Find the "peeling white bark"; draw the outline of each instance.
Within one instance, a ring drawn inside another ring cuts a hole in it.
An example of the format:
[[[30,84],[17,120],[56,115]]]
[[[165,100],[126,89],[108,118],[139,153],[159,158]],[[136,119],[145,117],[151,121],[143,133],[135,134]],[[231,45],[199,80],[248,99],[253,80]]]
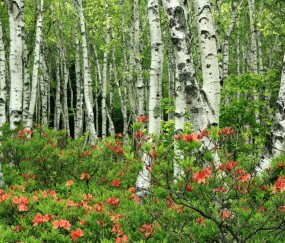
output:
[[[76,11],[74,7],[74,28],[75,48],[75,63],[76,93],[76,108],[75,121],[74,132],[75,138],[82,136],[83,132],[83,103],[84,99],[83,94],[83,87],[81,71],[80,62],[80,49],[78,35],[78,34]]]
[[[8,1],[9,24],[10,30],[10,53],[9,57],[10,73],[11,84],[10,89],[10,102],[9,106],[10,122],[10,128],[15,129],[19,125],[22,120],[22,88],[23,84],[22,71],[22,51],[23,47],[22,42],[22,30],[23,22],[22,1],[18,0]]]
[[[43,19],[42,15],[43,7],[43,0],[41,0],[38,9],[37,17],[36,32],[35,43],[33,68],[32,79],[31,95],[30,99],[28,117],[26,123],[26,128],[28,129],[32,129],[33,125],[33,121],[35,110],[37,96],[38,82],[38,77],[40,65],[40,50],[42,39],[42,25]]]
[[[134,0],[133,12],[134,24],[134,58],[136,66],[137,76],[137,81],[136,85],[138,100],[138,115],[144,115],[145,113],[144,98],[144,83],[142,75],[142,67],[140,55],[140,37],[139,39],[140,31],[140,25],[139,4],[140,0]]]
[[[216,36],[212,17],[211,8],[209,0],[194,0],[195,11],[197,16],[197,22],[198,32],[200,43],[200,49],[202,66],[203,86],[203,90],[205,94],[208,105],[207,114],[211,124],[219,124],[220,100],[220,79],[218,59],[217,55],[217,51]]]
[[[7,96],[6,87],[6,61],[4,44],[3,39],[2,22],[0,19],[0,126],[1,126],[7,121],[6,114],[6,94]],[[0,182],[1,180],[1,174],[0,176]],[[1,172],[1,167],[0,170]],[[1,188],[1,183],[0,186]]]
[[[161,105],[162,87],[161,89],[162,83],[163,55],[163,45],[162,40],[158,0],[148,0],[147,4],[148,8],[148,16],[150,28],[151,50],[151,64],[150,71],[149,94],[149,116],[148,131],[150,135],[154,134],[158,135],[160,133],[161,113],[160,107]],[[136,186],[138,190],[144,193],[149,192],[151,175],[149,171],[145,168],[151,163],[151,159],[148,155],[144,154],[143,159],[144,163],[143,168],[140,172],[136,182]],[[140,196],[139,194],[136,195]]]
[[[84,97],[86,109],[87,114],[86,115],[87,129],[89,133],[89,137],[91,144],[95,144],[94,143],[97,138],[97,135],[94,124],[94,116],[92,102],[89,91],[91,86],[91,80],[89,66],[88,53],[86,36],[85,29],[85,22],[83,13],[82,0],[77,0],[78,5],[78,9],[80,20],[80,25],[82,41],[83,66],[84,68],[83,73],[84,73],[83,77],[84,83]]]

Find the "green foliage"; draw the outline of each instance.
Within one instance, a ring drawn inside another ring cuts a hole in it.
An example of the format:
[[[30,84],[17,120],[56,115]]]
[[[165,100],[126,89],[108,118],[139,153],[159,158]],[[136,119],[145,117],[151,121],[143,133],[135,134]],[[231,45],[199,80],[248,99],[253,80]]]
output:
[[[91,147],[85,143],[86,136],[72,141],[63,131],[58,132],[39,126],[32,132],[25,130],[12,131],[3,126],[0,150],[6,187],[0,190],[0,242],[47,242],[51,241],[64,242],[71,242],[73,236],[77,242],[208,242],[222,241],[227,242],[249,240],[254,241],[263,240],[282,239],[284,235],[284,185],[279,183],[285,174],[285,156],[283,155],[273,160],[271,169],[265,172],[262,178],[249,176],[256,164],[247,160],[233,161],[229,152],[236,139],[235,132],[230,128],[220,129],[216,128],[196,134],[186,134],[176,137],[171,136],[172,122],[163,125],[165,133],[155,138],[137,137],[143,144],[134,151],[134,146],[123,146],[119,137],[110,137],[105,141],[97,141],[97,144]],[[153,164],[148,168],[152,177],[151,193],[140,203],[135,191],[134,185],[142,164],[140,156],[143,151],[152,158]],[[177,183],[173,183],[173,144],[177,143],[183,156],[175,160],[183,168],[184,174],[179,178]],[[217,150],[222,164],[217,166],[212,162]],[[215,149],[208,149],[202,145],[205,141],[215,143]],[[12,161],[14,166],[9,166]]]

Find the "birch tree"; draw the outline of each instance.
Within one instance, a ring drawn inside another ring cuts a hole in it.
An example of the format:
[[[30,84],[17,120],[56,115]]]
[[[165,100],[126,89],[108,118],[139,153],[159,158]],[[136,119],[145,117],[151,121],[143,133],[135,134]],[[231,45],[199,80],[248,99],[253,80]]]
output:
[[[161,114],[160,105],[161,107],[162,85],[162,78],[163,56],[163,46],[161,33],[161,29],[159,9],[159,5],[158,0],[148,0],[148,16],[150,28],[151,52],[151,65],[150,70],[149,93],[149,115],[148,132],[150,136],[155,134],[157,136],[160,132]],[[143,168],[140,172],[136,182],[137,192],[137,196],[142,196],[149,191],[150,185],[150,180],[151,176],[149,171],[145,167],[150,166],[151,160],[150,156],[144,153],[143,156]]]
[[[219,124],[220,102],[220,77],[218,60],[217,53],[216,35],[215,31],[211,12],[211,8],[209,0],[194,0],[195,11],[197,16],[197,20],[198,34],[200,42],[200,49],[202,66],[202,70],[203,84],[202,88],[205,93],[208,104],[208,119],[210,120],[210,124]]]
[[[91,80],[89,66],[88,53],[86,36],[85,27],[85,22],[83,13],[82,0],[78,0],[74,2],[77,3],[78,5],[78,11],[80,20],[80,24],[82,43],[83,66],[84,71],[83,72],[83,77],[84,97],[86,109],[87,124],[86,124],[89,134],[90,138],[90,142],[93,143],[97,138],[97,134],[95,128],[94,121],[94,117],[92,101],[90,96],[90,92],[89,92],[91,84]]]
[[[270,134],[267,139],[264,151],[262,156],[256,169],[257,174],[260,175],[266,168],[270,167],[271,162],[273,157],[275,157],[285,152],[285,53],[283,59],[283,65],[282,69],[281,78],[280,88],[277,101],[275,107],[275,113],[272,127],[271,128]]]
[[[138,115],[144,115],[145,111],[144,100],[144,84],[142,74],[142,69],[140,53],[140,24],[139,5],[140,1],[138,0],[134,0],[133,7],[133,12],[134,24],[133,28],[134,34],[133,33],[134,49],[134,58],[136,67],[137,77],[136,88],[137,88],[138,108]]]
[[[6,114],[6,63],[5,48],[3,38],[2,22],[0,19],[0,126],[1,126],[7,121]]]
[[[82,79],[80,61],[80,50],[77,23],[77,17],[75,7],[74,9],[74,28],[75,48],[75,69],[76,89],[76,112],[75,117],[74,134],[75,138],[77,138],[81,136],[83,131],[83,103],[84,99],[83,94],[83,90]]]
[[[34,58],[33,69],[32,78],[31,95],[30,99],[28,117],[26,123],[26,128],[28,129],[32,129],[35,109],[37,96],[38,84],[38,77],[40,65],[40,50],[42,39],[42,25],[43,17],[42,19],[43,4],[43,0],[41,0],[38,9],[37,15],[36,34],[35,41]]]
[[[9,103],[10,125],[10,129],[14,129],[19,125],[22,120],[22,88],[23,84],[22,71],[22,51],[23,47],[22,43],[23,9],[24,6],[22,6],[23,2],[19,0],[12,1],[6,1],[8,6],[9,21],[10,37],[10,53],[9,58],[10,80],[11,80],[10,85],[10,96],[9,94],[10,99]]]
[[[106,0],[104,2],[105,6],[106,16],[106,44],[104,52],[103,61],[102,83],[102,137],[103,139],[106,138],[107,132],[107,105],[106,101],[107,91],[107,80],[108,60],[108,45],[110,41],[110,22],[108,10],[108,1]]]

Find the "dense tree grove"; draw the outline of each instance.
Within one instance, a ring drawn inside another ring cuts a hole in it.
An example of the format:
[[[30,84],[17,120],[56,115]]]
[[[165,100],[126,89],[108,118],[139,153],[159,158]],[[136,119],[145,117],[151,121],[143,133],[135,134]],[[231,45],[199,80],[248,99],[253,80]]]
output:
[[[274,158],[284,155],[285,145],[285,35],[284,18],[285,2],[269,0],[146,0],[64,0],[1,0],[0,5],[0,97],[1,158],[6,155],[1,166],[22,171],[20,160],[25,159],[22,145],[33,144],[33,139],[40,139],[41,134],[55,133],[55,138],[45,141],[50,146],[54,144],[73,153],[79,147],[87,153],[79,161],[84,161],[89,156],[103,161],[107,160],[103,153],[95,152],[104,143],[110,156],[110,163],[124,158],[128,161],[141,161],[131,169],[129,184],[135,187],[131,198],[146,203],[151,198],[164,193],[152,194],[151,185],[157,185],[168,192],[166,205],[177,213],[180,205],[197,214],[193,220],[202,227],[206,226],[205,219],[211,222],[215,236],[222,242],[231,241],[244,242],[262,230],[277,230],[285,228],[283,220],[267,225],[264,221],[255,224],[251,232],[243,232],[244,228],[252,226],[240,226],[237,215],[247,200],[252,207],[260,198],[250,190],[257,185],[262,188],[272,183],[274,196],[279,189],[283,193],[284,176],[282,171],[270,171],[271,166],[283,167]],[[274,204],[265,192],[257,209],[268,207],[267,220],[271,217],[270,210],[280,209],[279,200],[275,198]],[[216,192],[213,198],[199,195],[188,197],[188,193],[205,185],[207,180],[213,180],[207,190]],[[222,209],[222,222],[214,212],[203,211],[194,202],[206,200],[203,206]],[[232,192],[244,182],[249,183],[243,190],[251,191],[244,201]],[[180,218],[174,225],[182,238],[191,231]],[[10,139],[25,137],[14,150],[7,152]],[[128,242],[128,236],[113,228],[112,233],[117,232],[117,242]],[[139,230],[149,237],[155,231],[145,224]],[[5,178],[5,173],[0,168],[0,184],[3,188],[9,184]],[[80,228],[71,235],[73,241],[83,235]],[[158,212],[153,210],[157,223],[164,225]],[[64,166],[65,161],[61,167],[76,177],[77,172]],[[227,191],[229,196],[225,200],[215,195]],[[41,178],[45,187],[54,179]],[[198,240],[217,240],[211,236],[205,235]],[[249,161],[245,167],[236,167],[240,161]],[[116,209],[116,201],[109,200],[108,204]],[[59,173],[60,169],[51,165],[50,169]],[[91,146],[93,153],[84,150],[87,146]],[[259,222],[258,216],[252,216],[253,222]],[[183,195],[178,192],[182,187],[186,191]],[[250,219],[251,215],[239,219]],[[107,173],[103,165],[102,173]],[[20,153],[18,160],[15,151]],[[3,199],[0,192],[0,204]],[[164,220],[170,220],[166,214]],[[35,168],[27,166],[31,171]]]

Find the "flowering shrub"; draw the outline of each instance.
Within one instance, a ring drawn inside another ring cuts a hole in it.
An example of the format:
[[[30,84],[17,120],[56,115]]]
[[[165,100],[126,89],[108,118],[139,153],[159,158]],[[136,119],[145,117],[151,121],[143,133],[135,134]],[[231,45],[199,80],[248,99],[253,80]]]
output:
[[[43,127],[38,127],[32,132],[5,131],[1,142],[0,151],[3,157],[3,169],[6,187],[0,190],[0,242],[156,242],[233,242],[282,240],[284,236],[285,190],[285,156],[277,157],[261,178],[253,176],[254,161],[232,158],[233,153],[227,145],[233,143],[235,131],[229,127],[221,129],[215,128],[196,134],[190,131],[174,136],[164,132],[160,137],[150,138],[146,137],[147,132],[139,132],[141,124],[148,120],[141,116],[134,134],[135,139],[144,141],[140,146],[124,146],[119,137],[109,138],[105,141],[99,141],[92,147],[84,145],[85,137],[74,140],[67,138],[64,132],[56,132]],[[152,184],[150,194],[142,200],[136,196],[135,180],[142,166],[141,155],[144,151],[152,160],[152,164],[147,166],[147,170],[152,174]],[[172,161],[174,157],[173,146],[174,140],[183,155],[178,162],[184,173],[174,184]],[[213,163],[216,152],[219,156],[221,162]],[[211,147],[205,146],[205,142],[215,144]],[[14,166],[9,166],[12,161]],[[27,135],[32,136],[28,140]]]

